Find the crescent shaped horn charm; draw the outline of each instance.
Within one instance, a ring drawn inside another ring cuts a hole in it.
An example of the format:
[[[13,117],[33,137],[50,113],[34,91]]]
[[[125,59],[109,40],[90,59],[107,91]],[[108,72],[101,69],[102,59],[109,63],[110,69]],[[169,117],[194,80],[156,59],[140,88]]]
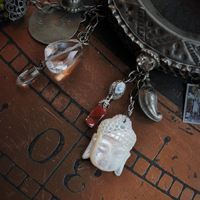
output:
[[[156,90],[151,85],[149,80],[147,80],[142,86],[140,89],[138,97],[139,101],[139,103],[144,113],[152,120],[157,122],[161,120],[163,115],[162,114],[158,109],[157,107],[157,103],[158,103]]]

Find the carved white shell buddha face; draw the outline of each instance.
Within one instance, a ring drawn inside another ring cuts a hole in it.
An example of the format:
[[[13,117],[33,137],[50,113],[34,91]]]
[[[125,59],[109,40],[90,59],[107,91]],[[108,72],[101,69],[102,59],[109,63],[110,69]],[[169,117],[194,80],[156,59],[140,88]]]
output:
[[[90,158],[91,161],[95,166],[103,171],[114,171],[117,176],[121,175],[124,166],[126,162],[130,155],[130,151],[135,143],[136,141],[136,136],[132,128],[132,124],[130,120],[123,115],[116,115],[115,117],[102,121],[98,128],[97,132],[93,136],[90,143],[84,153],[82,157],[85,159]]]

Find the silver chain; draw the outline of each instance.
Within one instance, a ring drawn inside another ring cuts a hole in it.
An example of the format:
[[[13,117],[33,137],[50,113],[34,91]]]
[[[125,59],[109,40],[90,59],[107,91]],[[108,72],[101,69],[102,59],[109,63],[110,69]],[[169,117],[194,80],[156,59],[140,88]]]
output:
[[[148,75],[145,74],[143,77],[139,76],[138,77],[139,79],[136,78],[133,82],[134,84],[132,91],[130,94],[130,104],[128,106],[127,112],[127,116],[129,117],[131,116],[134,109],[134,105],[139,93],[140,87],[141,89],[141,84],[145,81],[148,76]],[[146,73],[148,73],[147,71]]]
[[[131,116],[134,109],[134,105],[137,98],[139,92],[139,88],[137,82],[136,84],[135,82],[134,87],[130,95],[130,103],[127,110],[127,116],[130,117]]]
[[[59,1],[51,2],[49,1],[51,0],[48,0],[44,3],[40,2],[42,1],[36,0],[27,0],[27,5],[32,6],[34,6],[38,9],[44,11],[42,12],[47,12],[52,8],[60,9],[61,11],[60,4],[57,2]],[[50,6],[47,11],[45,8],[45,5],[49,5]]]
[[[109,95],[106,97],[107,98],[100,101],[99,102],[100,105],[102,103],[103,104],[103,108],[108,108],[110,103],[113,98],[113,95]]]
[[[91,34],[94,30],[98,24],[99,20],[99,14],[92,9],[90,12],[94,12],[93,16],[88,25],[85,29],[86,30],[84,30],[78,34],[78,38],[81,43],[85,45],[88,45],[89,43],[89,38]]]
[[[131,72],[124,80],[125,83],[133,82],[134,84],[134,86],[131,93],[130,94],[130,103],[128,107],[127,114],[127,116],[131,116],[132,113],[134,108],[134,105],[139,93],[139,91],[141,87],[148,77],[149,80],[149,71],[153,70],[156,66],[156,63],[155,64],[152,68],[151,63],[153,63],[148,61],[154,61],[156,62],[156,59],[150,55],[141,53],[137,58],[137,69]]]
[[[91,19],[89,23],[85,29],[81,32],[78,34],[78,38],[81,43],[85,45],[88,45],[89,43],[89,38],[92,33],[98,24],[99,23],[99,19],[100,17],[104,17],[105,16],[100,14],[100,9],[98,8],[103,6],[101,5],[100,5],[96,7],[91,9],[84,14],[85,16],[87,15],[91,17]]]

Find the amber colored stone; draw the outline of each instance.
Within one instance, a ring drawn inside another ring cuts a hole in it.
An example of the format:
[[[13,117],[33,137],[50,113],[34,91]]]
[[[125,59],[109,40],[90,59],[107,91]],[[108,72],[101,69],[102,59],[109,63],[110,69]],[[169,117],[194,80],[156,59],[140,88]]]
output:
[[[85,120],[87,124],[90,128],[92,128],[99,123],[101,119],[105,116],[107,112],[107,108],[103,108],[103,104],[98,104],[91,112]]]

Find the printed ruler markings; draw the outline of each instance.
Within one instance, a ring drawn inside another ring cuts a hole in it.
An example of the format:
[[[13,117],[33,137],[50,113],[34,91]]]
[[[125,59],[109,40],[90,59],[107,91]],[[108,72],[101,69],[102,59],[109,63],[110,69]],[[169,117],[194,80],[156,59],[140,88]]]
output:
[[[20,189],[25,180],[30,177],[24,170],[13,161],[12,160],[9,156],[5,155],[2,151],[0,151],[1,155],[0,160],[4,155],[14,166],[11,167],[5,175],[4,175],[0,173],[1,177],[7,182],[11,185],[18,191],[28,199],[32,200],[33,199],[35,198],[38,193],[39,193],[41,189],[43,189],[53,197],[57,199],[55,200],[59,200],[59,198],[58,198],[45,188],[40,186],[42,185],[40,184],[33,179],[32,180],[38,184],[40,188],[39,189],[34,195],[33,197],[29,197]],[[17,186],[11,181],[7,178],[7,177],[12,170],[12,169],[16,167],[22,171],[26,176],[18,186]]]
[[[131,166],[129,167],[125,165],[126,170],[127,169],[134,174],[154,187],[171,198],[175,200],[180,199],[181,196],[184,190],[187,188],[193,191],[194,193],[192,198],[190,199],[193,200],[198,193],[200,196],[200,191],[197,190],[188,185],[162,168],[157,164],[156,165],[155,161],[157,157],[164,147],[165,145],[171,141],[171,138],[168,136],[164,138],[164,141],[161,147],[158,151],[153,159],[151,160],[133,148],[132,150],[136,155],[136,157]],[[139,158],[142,158],[149,163],[148,167],[146,169],[145,173],[142,175],[141,175],[135,171],[133,169]],[[161,171],[161,173],[156,183],[153,183],[146,178],[146,176],[152,166],[156,167],[157,169]],[[172,182],[170,186],[166,191],[159,187],[157,186],[164,175],[167,175],[172,178]],[[177,181],[181,184],[183,185],[182,189],[179,194],[177,198],[173,197],[170,193],[172,186],[175,181]]]

